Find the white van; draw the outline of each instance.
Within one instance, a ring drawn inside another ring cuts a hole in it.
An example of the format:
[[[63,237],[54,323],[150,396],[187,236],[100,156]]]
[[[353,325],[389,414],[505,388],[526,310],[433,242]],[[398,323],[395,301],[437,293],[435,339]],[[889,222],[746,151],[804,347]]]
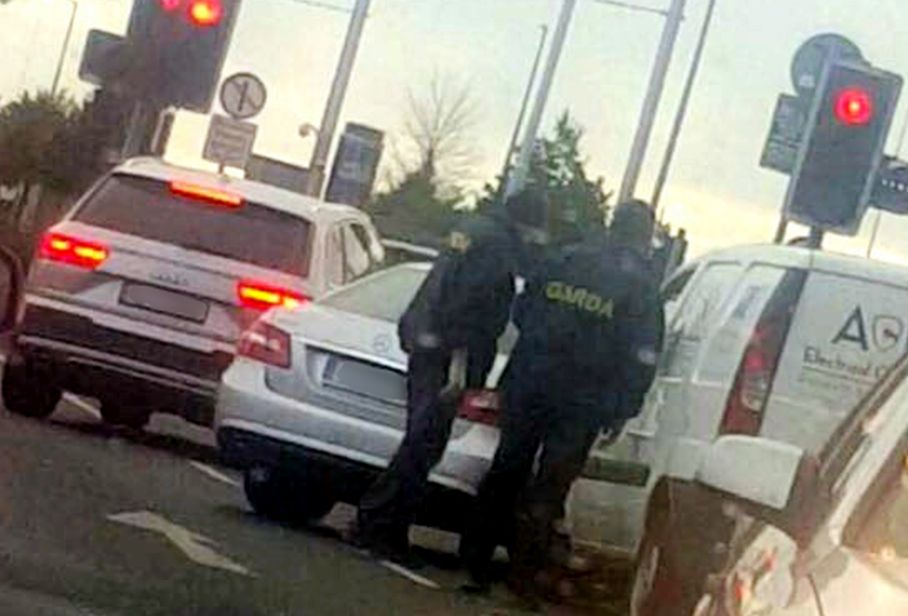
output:
[[[619,442],[593,456],[623,469],[626,483],[580,480],[574,491],[571,506],[575,534],[639,556],[642,594],[665,563],[665,556],[680,536],[689,546],[699,530],[710,531],[704,519],[680,519],[690,511],[702,516],[702,508],[683,503],[704,447],[724,433],[752,434],[790,443],[814,452],[821,448],[835,427],[906,350],[908,309],[908,269],[872,261],[789,246],[752,246],[714,252],[681,268],[665,285],[666,339],[658,374],[641,415],[630,424]],[[679,569],[689,565],[674,562]]]

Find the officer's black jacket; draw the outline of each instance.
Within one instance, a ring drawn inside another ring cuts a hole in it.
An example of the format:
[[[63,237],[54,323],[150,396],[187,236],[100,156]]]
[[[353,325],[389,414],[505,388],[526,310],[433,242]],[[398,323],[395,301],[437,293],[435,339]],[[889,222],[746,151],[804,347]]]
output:
[[[507,324],[514,295],[514,278],[520,255],[520,242],[515,228],[502,213],[490,215],[474,214],[449,235],[448,244],[436,260],[429,274],[401,319],[399,325],[399,335],[403,349],[409,353],[434,350],[449,351],[459,348],[467,348],[475,360],[484,365],[487,372],[495,355],[495,344]]]
[[[656,280],[646,259],[634,250],[596,238],[547,256],[529,280],[515,307],[515,318],[520,334],[509,368],[510,386],[520,386],[521,379],[529,379],[534,383],[545,382],[545,389],[564,400],[582,404],[587,402],[604,413],[603,421],[624,421],[639,413],[643,398],[652,383],[663,336],[663,314]]]

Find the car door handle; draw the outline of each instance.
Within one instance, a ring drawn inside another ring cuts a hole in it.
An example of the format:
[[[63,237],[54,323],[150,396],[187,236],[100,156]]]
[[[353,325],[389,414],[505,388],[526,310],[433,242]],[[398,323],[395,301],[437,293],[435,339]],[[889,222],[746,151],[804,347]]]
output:
[[[635,439],[646,440],[650,440],[655,438],[655,431],[644,430],[637,428],[629,428],[625,431],[627,435]]]

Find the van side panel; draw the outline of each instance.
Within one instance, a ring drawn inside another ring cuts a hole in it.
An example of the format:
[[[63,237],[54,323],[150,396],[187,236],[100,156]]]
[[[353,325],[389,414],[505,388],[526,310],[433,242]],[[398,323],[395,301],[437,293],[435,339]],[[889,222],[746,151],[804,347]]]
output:
[[[782,356],[761,432],[762,436],[793,443],[814,452],[820,449],[835,427],[906,350],[908,307],[908,281],[902,286],[816,269],[810,273]]]

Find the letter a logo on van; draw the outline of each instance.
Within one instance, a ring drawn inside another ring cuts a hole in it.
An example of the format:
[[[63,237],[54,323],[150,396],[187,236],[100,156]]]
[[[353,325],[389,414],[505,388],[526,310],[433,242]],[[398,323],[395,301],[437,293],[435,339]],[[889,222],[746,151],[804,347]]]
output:
[[[838,344],[842,342],[848,342],[860,345],[865,352],[869,350],[868,339],[862,310],[860,306],[856,306],[832,341],[833,344]]]
[[[895,347],[901,339],[904,331],[904,324],[902,320],[894,316],[882,315],[875,318],[873,324],[873,337],[876,347],[881,351],[887,351]]]

